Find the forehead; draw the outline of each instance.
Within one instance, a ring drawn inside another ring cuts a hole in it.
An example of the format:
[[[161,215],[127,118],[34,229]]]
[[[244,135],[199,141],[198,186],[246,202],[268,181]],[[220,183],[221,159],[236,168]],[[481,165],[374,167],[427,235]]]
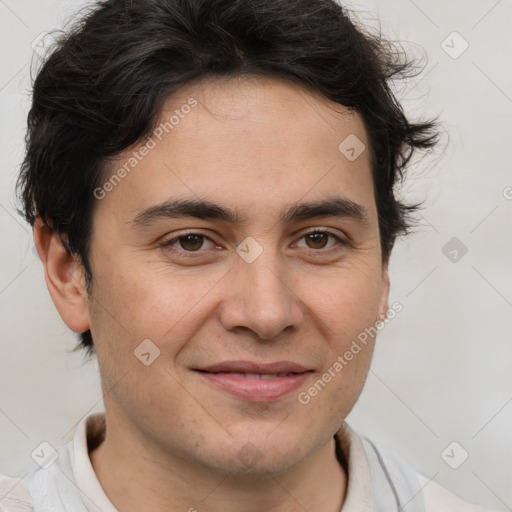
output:
[[[318,92],[292,81],[279,78],[244,76],[218,79],[203,79],[185,86],[165,101],[149,138],[122,152],[117,159],[109,164],[105,179],[113,176],[124,166],[123,178],[111,190],[99,207],[110,206],[113,211],[134,215],[175,195],[192,199],[204,198],[229,205],[245,217],[252,211],[254,215],[282,213],[282,206],[295,203],[302,199],[312,201],[336,194],[363,205],[370,214],[374,213],[373,187],[369,149],[366,131],[360,115],[328,99]]]
[[[323,156],[325,161],[334,162],[342,154],[351,161],[350,154],[341,152],[347,148],[338,146],[349,135],[358,152],[364,146],[368,147],[367,134],[360,114],[329,99],[316,90],[294,80],[274,77],[249,75],[245,76],[204,79],[186,86],[170,97],[164,104],[156,124],[156,130],[174,132],[175,138],[187,138],[192,134],[197,150],[204,152],[222,146],[226,157],[232,155],[238,158],[243,154],[245,159],[256,155],[260,161],[267,155],[278,156],[279,151],[289,159],[292,149],[298,160],[301,155],[312,157]],[[360,160],[370,164],[369,152],[362,152]],[[197,107],[189,109],[187,105],[197,102]],[[214,139],[215,145],[207,144]]]

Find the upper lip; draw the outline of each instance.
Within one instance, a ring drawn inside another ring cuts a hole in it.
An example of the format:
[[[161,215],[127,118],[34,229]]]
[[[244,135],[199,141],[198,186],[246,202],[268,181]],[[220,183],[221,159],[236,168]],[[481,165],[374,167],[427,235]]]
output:
[[[223,372],[242,373],[265,374],[290,373],[303,373],[312,370],[300,364],[288,361],[279,361],[268,363],[258,363],[251,361],[226,361],[195,369],[197,370],[209,372]]]

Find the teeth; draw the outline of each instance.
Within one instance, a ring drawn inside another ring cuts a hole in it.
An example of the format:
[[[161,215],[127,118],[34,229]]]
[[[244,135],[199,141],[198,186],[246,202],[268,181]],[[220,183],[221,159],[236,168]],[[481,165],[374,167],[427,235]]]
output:
[[[240,374],[236,374],[234,375],[240,376],[246,378],[250,380],[262,379],[267,380],[274,379],[280,377],[285,377],[289,375],[288,373],[284,372],[285,373],[269,374],[258,374],[252,373]]]
[[[262,379],[267,380],[274,379],[280,377],[285,377],[293,374],[287,372],[283,372],[275,374],[269,374],[249,373],[227,372],[219,372],[219,373],[233,376],[239,378],[244,378],[249,380],[253,380]]]

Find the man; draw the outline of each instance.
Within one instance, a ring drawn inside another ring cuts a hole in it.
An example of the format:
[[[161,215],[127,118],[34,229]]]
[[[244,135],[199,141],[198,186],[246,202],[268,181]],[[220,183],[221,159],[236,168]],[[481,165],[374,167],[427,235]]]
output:
[[[389,279],[387,266],[395,238],[407,228],[408,207],[394,197],[393,188],[415,150],[432,148],[437,141],[434,122],[409,123],[389,90],[388,79],[408,72],[382,39],[363,33],[340,6],[330,0],[108,0],[100,3],[56,47],[36,78],[28,126],[27,152],[19,182],[26,218],[32,225],[49,292],[65,324],[81,336],[81,346],[98,357],[106,412],[83,419],[71,444],[43,453],[46,462],[23,482],[2,481],[9,490],[2,506],[8,510],[95,511],[308,511],[312,512],[484,510],[463,501],[356,434],[344,421],[360,395],[367,375],[378,329],[388,314]]]

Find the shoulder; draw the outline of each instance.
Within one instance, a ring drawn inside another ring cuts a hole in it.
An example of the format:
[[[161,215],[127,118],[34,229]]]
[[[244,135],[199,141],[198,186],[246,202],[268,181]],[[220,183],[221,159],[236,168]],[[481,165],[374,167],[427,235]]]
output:
[[[383,481],[389,487],[402,505],[404,510],[423,510],[427,512],[494,512],[490,509],[466,502],[431,478],[426,477],[417,471],[394,452],[376,447],[368,438],[361,438],[367,455],[373,477],[380,481],[380,486],[383,487]]]
[[[425,487],[424,491],[426,504],[429,511],[444,512],[460,511],[461,512],[494,512],[493,510],[486,508],[464,501],[454,494],[436,482],[428,479],[420,474],[419,477],[420,481]]]
[[[0,475],[0,497],[6,495],[0,502],[0,512],[44,512],[48,511],[61,512],[72,510],[78,512],[86,512],[77,489],[71,467],[68,446],[61,445],[54,448],[54,455],[51,459],[51,464],[47,462],[29,473],[22,479]]]
[[[84,479],[78,480],[83,471],[83,466],[90,465],[88,454],[88,441],[94,444],[101,442],[104,431],[102,427],[104,422],[102,414],[92,414],[82,419],[76,429],[72,440],[65,444],[53,446],[49,442],[42,443],[34,459],[39,466],[27,474],[23,479],[0,476],[0,512],[23,512],[27,511],[42,512],[64,512],[70,510],[74,512],[87,512],[87,507],[84,502],[85,498],[82,489]],[[89,471],[93,473],[92,466]],[[2,499],[5,494],[6,498]]]
[[[33,509],[33,505],[30,492],[27,484],[22,478],[14,478],[0,474],[0,512],[31,512]]]
[[[76,512],[87,512],[82,500],[79,487],[77,486],[76,479],[73,469],[73,462],[74,444],[73,441],[65,445],[60,445],[53,448],[55,452],[54,461],[48,466],[41,467],[29,474],[25,479],[28,485],[34,505],[34,512],[44,511],[61,512],[69,510]]]

